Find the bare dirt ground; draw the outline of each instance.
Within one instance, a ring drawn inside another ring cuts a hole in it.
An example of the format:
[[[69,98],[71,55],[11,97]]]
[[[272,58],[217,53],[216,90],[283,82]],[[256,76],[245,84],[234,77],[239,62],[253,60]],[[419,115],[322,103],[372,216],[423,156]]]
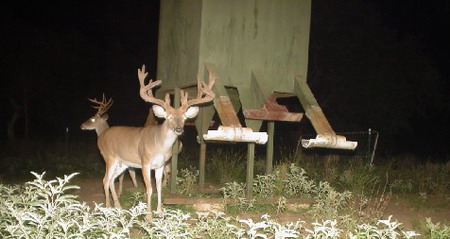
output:
[[[404,229],[418,231],[423,230],[425,218],[431,218],[434,224],[438,222],[449,224],[450,222],[450,209],[449,200],[440,195],[428,195],[426,199],[417,195],[393,195],[384,213],[384,217],[388,217],[389,215],[393,215],[393,220],[396,220],[401,223]],[[71,183],[72,184],[80,186],[80,189],[75,192],[73,192],[79,196],[80,201],[83,201],[93,206],[93,202],[99,203],[103,203],[105,202],[102,183],[102,178],[74,178]],[[287,221],[292,221],[303,220],[299,214],[285,214],[277,216],[279,219]],[[133,186],[128,176],[126,176],[124,180],[124,191],[131,189]],[[143,188],[143,182],[138,180],[139,187]],[[258,217],[258,215],[249,214],[250,217]],[[168,196],[166,193],[163,197]]]

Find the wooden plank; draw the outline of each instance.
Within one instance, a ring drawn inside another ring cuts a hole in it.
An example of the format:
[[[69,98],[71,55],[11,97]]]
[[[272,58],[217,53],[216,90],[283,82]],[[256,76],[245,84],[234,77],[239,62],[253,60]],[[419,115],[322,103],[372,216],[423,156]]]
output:
[[[222,125],[224,126],[241,127],[237,114],[234,108],[227,91],[221,81],[215,68],[213,64],[205,64],[206,69],[205,74],[207,72],[210,78],[212,77],[216,79],[213,90],[216,94],[214,101],[214,106],[219,116]]]
[[[214,101],[214,105],[221,121],[222,126],[238,127],[242,127],[237,116],[237,114],[234,109],[231,101],[229,97],[221,95],[215,98],[217,99]]]
[[[238,203],[238,200],[229,198],[228,199],[220,198],[202,198],[182,197],[163,197],[163,203],[169,205],[181,205],[204,204],[233,204]],[[287,198],[286,200],[287,204],[313,204],[316,200],[309,198]],[[263,204],[276,204],[280,198],[267,198],[258,200],[258,203]]]
[[[298,97],[305,111],[306,116],[309,118],[317,134],[326,135],[335,135],[335,133],[328,121],[314,96],[306,82],[300,79],[300,77],[295,77],[294,84],[294,90]]]
[[[266,109],[245,109],[243,112],[245,118],[250,119],[256,119],[270,121],[274,121],[295,122],[299,122],[302,118],[304,113],[279,112],[281,111],[270,111]]]

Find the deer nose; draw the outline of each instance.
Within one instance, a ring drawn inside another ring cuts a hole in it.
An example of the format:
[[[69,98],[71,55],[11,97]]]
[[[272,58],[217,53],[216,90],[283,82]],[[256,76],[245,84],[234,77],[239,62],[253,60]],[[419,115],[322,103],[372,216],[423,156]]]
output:
[[[175,132],[178,136],[179,135],[183,133],[183,127],[177,127],[175,128]]]

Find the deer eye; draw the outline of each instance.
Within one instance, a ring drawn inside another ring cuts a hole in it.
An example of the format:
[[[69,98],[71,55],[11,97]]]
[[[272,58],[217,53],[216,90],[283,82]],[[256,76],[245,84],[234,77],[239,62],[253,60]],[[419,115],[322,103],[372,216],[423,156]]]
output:
[[[95,118],[91,118],[90,120],[91,122],[95,122]]]

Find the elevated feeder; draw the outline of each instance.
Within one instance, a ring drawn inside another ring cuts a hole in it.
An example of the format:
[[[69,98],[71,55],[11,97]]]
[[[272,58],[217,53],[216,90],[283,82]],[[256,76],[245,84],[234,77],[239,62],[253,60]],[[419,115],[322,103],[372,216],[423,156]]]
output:
[[[274,122],[300,122],[304,113],[291,112],[284,106],[277,104],[277,97],[298,97],[307,117],[312,123],[317,134],[317,138],[304,141],[304,147],[320,147],[354,149],[356,142],[347,142],[343,136],[337,136],[331,127],[307,84],[307,78],[309,43],[311,8],[311,0],[161,0],[159,28],[157,78],[164,82],[157,94],[173,91],[176,103],[180,89],[195,91],[195,83],[198,76],[205,79],[213,76],[216,80],[213,90],[216,94],[213,104],[203,106],[194,122],[200,139],[199,170],[199,179],[200,189],[204,184],[206,153],[206,141],[247,142],[247,197],[252,196],[254,158],[255,144],[266,144],[266,173],[272,173]],[[210,123],[216,113],[220,119],[220,126],[216,129],[210,129]],[[177,149],[172,155],[172,170],[176,172]],[[245,125],[242,125],[236,114],[241,111],[245,118]],[[263,120],[267,122],[267,132],[260,132]],[[176,179],[175,172],[171,177],[173,183]],[[171,182],[171,192],[175,190]]]

